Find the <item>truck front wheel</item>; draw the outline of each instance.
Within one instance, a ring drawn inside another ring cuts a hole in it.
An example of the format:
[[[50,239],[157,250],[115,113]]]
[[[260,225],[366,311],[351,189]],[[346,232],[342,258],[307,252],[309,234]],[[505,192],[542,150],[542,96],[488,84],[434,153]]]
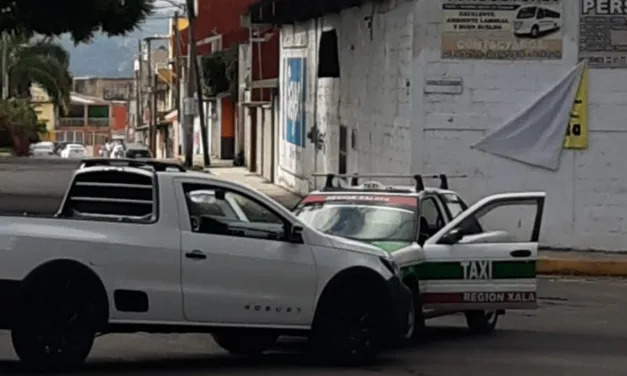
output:
[[[347,365],[364,365],[373,363],[381,349],[383,341],[384,316],[382,310],[384,299],[376,293],[376,289],[371,289],[357,281],[351,285],[337,288],[322,306],[314,325],[311,341],[316,354],[320,354],[322,358],[336,364]]]

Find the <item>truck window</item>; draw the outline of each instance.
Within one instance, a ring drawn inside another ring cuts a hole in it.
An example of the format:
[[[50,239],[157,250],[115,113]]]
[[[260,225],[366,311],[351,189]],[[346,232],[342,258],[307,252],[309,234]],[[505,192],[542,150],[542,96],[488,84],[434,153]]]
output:
[[[283,237],[284,220],[270,208],[243,193],[225,188],[202,184],[184,183],[183,188],[190,222],[193,231],[198,233],[242,237],[267,240],[279,240]]]
[[[229,200],[220,200],[216,199],[214,190],[206,189],[197,189],[186,192],[186,199],[190,215],[195,216],[209,215],[229,218],[235,220],[241,219],[239,214],[240,212],[231,204]]]
[[[66,218],[111,220],[121,222],[151,222],[156,220],[157,211],[156,178],[152,171],[120,169],[115,170],[98,168],[88,169],[76,173],[59,215]]]
[[[207,216],[222,217],[229,220],[256,223],[262,223],[283,224],[284,221],[270,209],[251,198],[239,192],[220,187],[198,184],[183,184],[183,188],[190,216]],[[225,196],[223,198],[216,194],[218,190]]]

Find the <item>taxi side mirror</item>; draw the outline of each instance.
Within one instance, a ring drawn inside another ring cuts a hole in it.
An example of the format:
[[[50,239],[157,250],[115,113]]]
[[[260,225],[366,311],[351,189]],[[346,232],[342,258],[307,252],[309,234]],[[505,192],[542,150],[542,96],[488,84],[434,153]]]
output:
[[[454,228],[443,236],[442,237],[439,242],[440,244],[451,245],[456,244],[463,238],[463,234],[460,228]]]

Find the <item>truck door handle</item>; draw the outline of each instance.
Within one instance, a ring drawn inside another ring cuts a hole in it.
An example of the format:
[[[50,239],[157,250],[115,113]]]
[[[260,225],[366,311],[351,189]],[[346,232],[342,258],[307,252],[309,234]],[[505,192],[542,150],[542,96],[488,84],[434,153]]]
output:
[[[532,253],[530,250],[521,249],[519,250],[515,250],[511,252],[510,251],[510,255],[513,257],[520,258],[530,257]]]
[[[207,258],[207,257],[202,251],[198,250],[194,250],[191,252],[189,252],[185,254],[185,257],[190,259],[197,260],[203,260]]]

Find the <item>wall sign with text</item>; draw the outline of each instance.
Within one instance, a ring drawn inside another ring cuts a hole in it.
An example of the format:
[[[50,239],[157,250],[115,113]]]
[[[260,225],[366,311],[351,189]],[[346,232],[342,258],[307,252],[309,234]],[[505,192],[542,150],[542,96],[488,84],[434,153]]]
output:
[[[502,60],[562,60],[563,28],[563,12],[561,0],[495,0],[491,1],[471,0],[444,0],[442,7],[444,17],[441,35],[441,51],[443,59],[479,59]]]
[[[625,11],[625,5],[623,1],[591,0],[580,0],[579,41],[579,58],[588,60],[588,65],[592,68],[627,68],[627,15]]]

